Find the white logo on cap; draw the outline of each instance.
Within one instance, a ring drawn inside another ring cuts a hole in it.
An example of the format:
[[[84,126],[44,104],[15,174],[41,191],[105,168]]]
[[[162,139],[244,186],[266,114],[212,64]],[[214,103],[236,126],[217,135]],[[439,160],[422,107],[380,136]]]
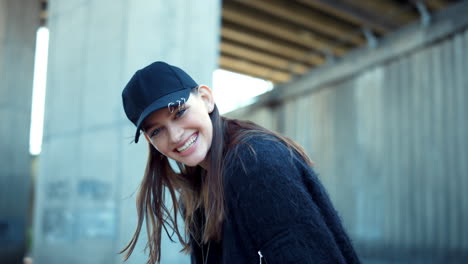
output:
[[[167,106],[170,113],[173,113],[174,111],[175,106],[177,105],[178,109],[178,111],[180,111],[185,108],[186,99],[183,97],[179,99],[181,100],[176,100],[176,103],[172,102],[168,103],[168,106]]]

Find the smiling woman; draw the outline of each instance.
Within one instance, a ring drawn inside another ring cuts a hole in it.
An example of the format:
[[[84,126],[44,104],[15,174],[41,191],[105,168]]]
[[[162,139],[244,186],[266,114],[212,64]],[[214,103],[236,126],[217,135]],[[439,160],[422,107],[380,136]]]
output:
[[[161,255],[161,237],[163,227],[169,237],[171,232],[176,235],[187,253],[191,254],[192,263],[327,263],[360,263],[351,243],[322,185],[311,167],[312,163],[301,147],[291,140],[250,122],[230,119],[220,116],[210,88],[204,85],[199,85],[183,70],[163,62],[155,62],[135,73],[122,92],[123,104],[126,115],[136,127],[135,142],[138,142],[140,134],[144,135],[149,147],[148,161],[137,200],[138,225],[133,237],[121,253],[126,252],[125,260],[131,255],[137,243],[144,220],[147,228],[149,255],[148,263],[159,263]],[[169,210],[164,202],[165,190],[169,191],[172,199],[173,211]],[[178,224],[178,210],[183,214],[185,230],[181,231]],[[180,169],[179,173],[174,172],[169,165],[169,158],[176,161]]]
[[[212,139],[212,128],[211,121],[208,114],[212,112],[214,103],[211,91],[207,86],[200,86],[192,89],[189,99],[175,109],[170,110],[163,108],[156,111],[146,118],[143,125],[144,136],[156,149],[167,157],[188,166],[195,166],[199,164],[206,168],[204,160],[210,148]]]

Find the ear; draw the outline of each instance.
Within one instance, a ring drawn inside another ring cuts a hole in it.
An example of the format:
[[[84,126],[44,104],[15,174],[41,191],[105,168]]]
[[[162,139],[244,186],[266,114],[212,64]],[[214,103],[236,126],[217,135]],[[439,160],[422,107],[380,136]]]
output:
[[[215,102],[214,103],[214,98],[212,90],[207,86],[205,85],[200,85],[198,89],[198,94],[204,103],[205,106],[208,112],[209,113],[211,113],[213,111]]]

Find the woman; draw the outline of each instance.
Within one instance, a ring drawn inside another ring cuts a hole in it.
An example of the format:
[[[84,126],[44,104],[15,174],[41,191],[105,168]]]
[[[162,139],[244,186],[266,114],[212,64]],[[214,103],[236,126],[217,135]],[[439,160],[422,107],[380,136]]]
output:
[[[288,139],[250,122],[227,119],[219,115],[211,89],[203,85],[199,85],[183,70],[162,62],[155,62],[135,73],[122,93],[124,108],[127,116],[136,127],[135,143],[142,133],[149,146],[149,154],[146,169],[137,198],[138,226],[132,239],[122,252],[126,252],[126,260],[134,249],[145,219],[148,235],[149,263],[160,262],[162,228],[171,238],[175,234],[184,247],[184,251],[191,254],[192,263],[359,263],[358,258],[325,191],[311,167],[311,162],[300,146]],[[173,205],[172,211],[166,207],[164,201],[165,190],[169,191]],[[174,172],[169,165],[168,158],[175,160],[179,166],[180,173]],[[180,230],[177,214],[181,211],[186,230]]]

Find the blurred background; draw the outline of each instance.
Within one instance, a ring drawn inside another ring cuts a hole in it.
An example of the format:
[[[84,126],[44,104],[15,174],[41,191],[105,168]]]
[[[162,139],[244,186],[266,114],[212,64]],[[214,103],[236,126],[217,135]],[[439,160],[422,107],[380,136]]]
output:
[[[145,144],[131,144],[134,129],[123,113],[120,94],[123,87],[136,70],[156,60],[163,60],[185,69],[199,82],[213,87],[217,104],[226,116],[251,120],[296,140],[317,164],[316,168],[336,207],[363,263],[468,263],[468,43],[468,1],[463,0],[327,0],[171,0],[0,0],[0,264],[34,263],[40,264],[73,263],[101,264],[122,262],[118,253],[130,239],[136,226],[135,192],[143,174],[147,151]],[[180,253],[181,246],[163,237],[162,263],[189,263],[189,257]],[[146,263],[144,235],[128,263]]]

